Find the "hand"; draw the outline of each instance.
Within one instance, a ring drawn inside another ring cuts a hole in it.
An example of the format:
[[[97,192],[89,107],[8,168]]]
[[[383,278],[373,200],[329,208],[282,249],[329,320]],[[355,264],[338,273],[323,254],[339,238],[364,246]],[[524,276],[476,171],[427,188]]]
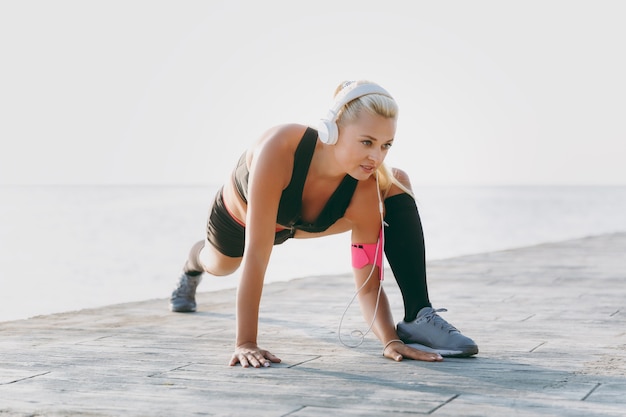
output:
[[[396,361],[400,361],[404,358],[431,362],[443,360],[442,356],[437,353],[430,353],[419,350],[406,345],[398,341],[389,344],[384,350],[383,355],[388,358],[392,359]]]
[[[256,368],[262,367],[269,367],[271,363],[280,363],[282,360],[275,356],[268,351],[261,349],[254,343],[246,343],[236,347],[235,351],[232,356],[229,365],[233,366],[239,363],[245,368],[252,366]]]

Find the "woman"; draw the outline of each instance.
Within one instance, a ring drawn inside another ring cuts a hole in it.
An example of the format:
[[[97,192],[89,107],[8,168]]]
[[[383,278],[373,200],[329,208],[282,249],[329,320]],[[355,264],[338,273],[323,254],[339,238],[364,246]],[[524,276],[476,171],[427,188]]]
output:
[[[295,124],[278,126],[265,133],[256,144],[241,157],[230,181],[218,192],[208,219],[206,240],[194,245],[170,301],[171,311],[190,312],[196,310],[195,293],[203,272],[218,276],[230,274],[241,266],[242,270],[237,293],[236,348],[229,365],[268,366],[281,360],[257,345],[258,315],[264,277],[273,246],[293,237],[318,237],[351,231],[353,268],[364,317],[383,346],[383,355],[397,361],[407,358],[426,361],[441,361],[443,356],[470,356],[479,352],[476,344],[440,317],[429,301],[426,280],[423,236],[421,224],[407,175],[399,170],[388,171],[383,162],[394,140],[398,108],[391,95],[375,83],[360,81],[344,83],[337,88],[333,105],[318,130]],[[385,253],[403,295],[405,319],[395,327],[387,298],[378,279],[369,279],[371,272],[382,273],[383,243]],[[422,346],[424,350],[419,350],[407,344]]]

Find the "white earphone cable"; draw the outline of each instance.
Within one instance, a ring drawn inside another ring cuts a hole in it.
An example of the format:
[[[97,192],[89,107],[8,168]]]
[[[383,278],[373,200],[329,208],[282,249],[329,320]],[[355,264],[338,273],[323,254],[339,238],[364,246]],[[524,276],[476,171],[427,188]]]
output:
[[[343,312],[340,321],[338,329],[338,337],[341,343],[346,347],[355,348],[361,345],[373,327],[377,314],[383,286],[382,279],[384,272],[384,256],[381,254],[384,247],[384,227],[385,225],[383,211],[383,204],[380,193],[378,171],[376,171],[376,189],[379,205],[379,211],[381,222],[381,231],[380,236],[377,242],[374,259],[372,263],[372,267],[367,278],[361,286],[357,290]],[[345,316],[348,310],[358,295],[367,284],[374,273],[379,256],[382,256],[379,274],[381,278],[379,281],[379,287],[373,317],[366,331],[364,332],[358,329],[355,329],[350,332],[351,339],[358,339],[356,344],[348,344],[343,340],[341,332]]]

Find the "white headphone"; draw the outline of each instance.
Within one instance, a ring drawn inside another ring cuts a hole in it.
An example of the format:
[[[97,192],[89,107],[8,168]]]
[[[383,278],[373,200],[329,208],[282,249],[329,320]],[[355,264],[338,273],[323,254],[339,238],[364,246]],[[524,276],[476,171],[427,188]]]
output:
[[[373,94],[380,94],[392,98],[389,92],[377,85],[372,83],[358,84],[355,82],[350,82],[338,93],[331,108],[328,112],[326,117],[320,121],[318,132],[318,136],[323,143],[334,144],[338,141],[338,127],[336,123],[338,113],[343,107],[353,100],[366,95]]]

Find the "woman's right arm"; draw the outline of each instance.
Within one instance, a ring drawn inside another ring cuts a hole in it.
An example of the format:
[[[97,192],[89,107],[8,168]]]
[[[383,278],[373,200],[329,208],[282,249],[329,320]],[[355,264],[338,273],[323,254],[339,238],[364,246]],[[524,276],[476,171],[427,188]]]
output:
[[[279,201],[283,190],[290,181],[293,164],[292,137],[299,130],[291,125],[268,132],[269,136],[254,149],[254,154],[251,162],[248,186],[248,202],[246,218],[246,227],[245,248],[242,263],[242,271],[237,293],[237,307],[236,348],[229,365],[239,363],[243,366],[268,366],[270,362],[280,362],[280,360],[269,352],[259,348],[257,344],[259,309],[265,274],[273,246]]]

